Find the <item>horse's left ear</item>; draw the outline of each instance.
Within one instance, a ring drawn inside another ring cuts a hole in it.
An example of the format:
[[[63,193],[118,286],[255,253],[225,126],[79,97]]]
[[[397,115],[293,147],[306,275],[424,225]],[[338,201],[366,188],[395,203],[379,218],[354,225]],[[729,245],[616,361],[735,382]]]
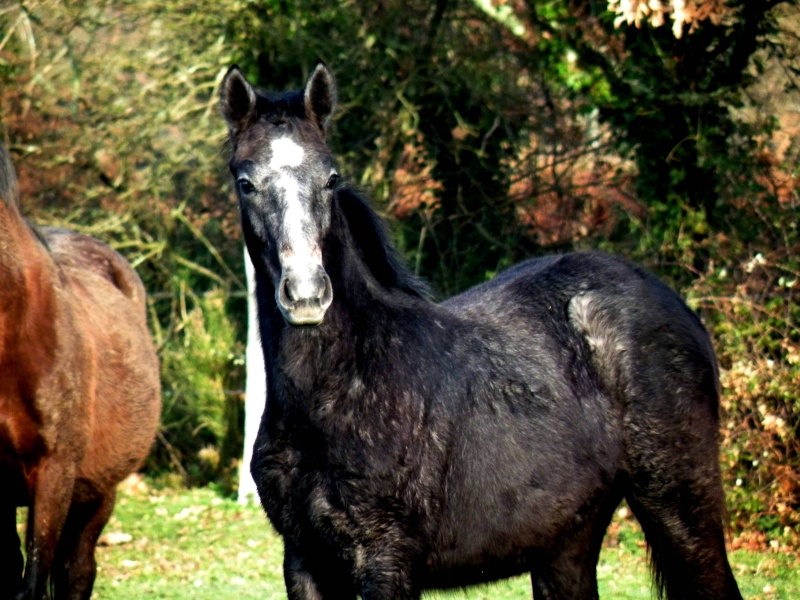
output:
[[[323,62],[319,61],[305,86],[304,95],[304,101],[307,114],[316,121],[323,133],[326,131],[337,102],[337,93],[334,78]]]
[[[255,113],[257,100],[255,91],[235,64],[228,71],[222,82],[220,90],[220,109],[232,135],[238,132],[249,118]]]

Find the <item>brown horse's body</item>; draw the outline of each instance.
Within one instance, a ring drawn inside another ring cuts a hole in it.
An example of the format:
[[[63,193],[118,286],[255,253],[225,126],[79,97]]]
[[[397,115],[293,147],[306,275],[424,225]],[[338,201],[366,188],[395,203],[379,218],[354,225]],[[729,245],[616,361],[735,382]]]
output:
[[[15,176],[4,151],[0,148],[0,488],[0,598],[36,599],[43,597],[49,579],[55,598],[84,599],[90,596],[96,572],[94,553],[96,542],[114,507],[116,484],[141,465],[152,444],[160,412],[159,373],[158,362],[146,324],[145,292],[139,277],[119,254],[95,239],[65,229],[43,228],[36,232],[22,219],[17,205]],[[16,507],[30,506],[27,533],[27,563],[22,576],[23,559],[15,524]]]

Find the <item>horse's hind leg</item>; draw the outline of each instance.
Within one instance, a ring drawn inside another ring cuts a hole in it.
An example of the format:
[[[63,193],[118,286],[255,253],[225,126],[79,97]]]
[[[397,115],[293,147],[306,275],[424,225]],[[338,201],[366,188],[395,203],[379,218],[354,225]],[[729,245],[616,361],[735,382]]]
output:
[[[702,514],[691,509],[685,511],[678,507],[668,507],[657,503],[653,504],[651,500],[631,497],[628,502],[643,528],[650,550],[654,573],[660,594],[670,599],[741,599],[740,594],[728,562],[725,549],[724,530],[721,515],[712,513]]]
[[[535,600],[597,600],[598,596],[596,574],[596,560],[591,560],[585,549],[574,547],[563,552],[555,559],[545,565],[539,564],[531,572],[531,578],[533,590],[533,596]]]
[[[111,516],[115,503],[117,493],[113,492],[96,501],[72,506],[64,526],[57,550],[52,573],[55,600],[88,600],[91,595],[96,576],[96,567],[95,550],[100,534]]]
[[[725,547],[723,518],[720,510],[704,500],[697,490],[690,490],[688,486],[681,490],[673,490],[674,502],[642,494],[628,497],[628,502],[644,531],[650,550],[654,573],[660,594],[670,599],[741,599],[740,594],[728,562]]]
[[[630,486],[626,498],[635,516],[642,526],[650,548],[652,565],[659,593],[672,600],[711,599],[741,599],[740,594],[728,562],[725,545],[724,500],[718,461],[717,422],[715,415],[695,410],[681,418],[662,420],[642,419],[629,432]]]
[[[19,537],[16,527],[16,507],[12,504],[4,502],[0,504],[0,554],[3,558],[0,562],[0,600],[11,599],[19,588],[22,581],[23,561]]]

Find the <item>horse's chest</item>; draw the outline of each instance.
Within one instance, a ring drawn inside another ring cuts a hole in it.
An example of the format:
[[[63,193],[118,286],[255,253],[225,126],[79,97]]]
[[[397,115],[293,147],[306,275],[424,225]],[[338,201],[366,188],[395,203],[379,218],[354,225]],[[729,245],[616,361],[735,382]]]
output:
[[[343,522],[345,511],[333,508],[340,504],[334,496],[335,487],[332,483],[335,479],[327,467],[325,458],[317,453],[287,445],[280,447],[273,446],[254,452],[254,464],[259,464],[259,470],[254,472],[262,504],[273,526],[284,536],[294,536],[301,532],[306,535],[322,527],[323,520],[330,525],[332,520]]]
[[[398,491],[401,486],[399,469],[379,468],[374,461],[365,460],[365,449],[362,442],[356,438],[328,443],[318,435],[307,431],[299,435],[291,435],[260,447],[256,444],[253,462],[261,467],[254,472],[262,503],[269,518],[278,532],[300,544],[327,544],[340,545],[344,539],[350,541],[344,545],[355,543],[379,521],[392,521],[397,518],[396,511],[404,512]],[[387,512],[386,504],[391,504],[391,511]]]

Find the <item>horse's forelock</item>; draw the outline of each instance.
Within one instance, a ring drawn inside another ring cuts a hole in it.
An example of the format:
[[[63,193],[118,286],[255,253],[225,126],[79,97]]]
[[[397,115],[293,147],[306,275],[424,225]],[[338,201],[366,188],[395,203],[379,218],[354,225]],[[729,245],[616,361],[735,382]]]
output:
[[[285,120],[294,118],[299,119],[308,119],[303,99],[303,92],[300,90],[296,90],[278,93],[272,93],[258,90],[256,109],[257,118],[269,121],[280,120]]]

